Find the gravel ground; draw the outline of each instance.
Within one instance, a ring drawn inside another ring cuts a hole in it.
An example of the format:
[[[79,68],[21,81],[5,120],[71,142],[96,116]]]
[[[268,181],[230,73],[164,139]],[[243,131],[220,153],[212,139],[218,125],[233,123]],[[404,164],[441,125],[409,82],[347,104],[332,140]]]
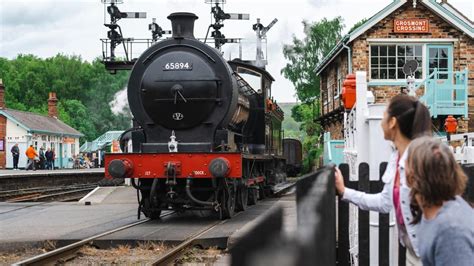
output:
[[[76,257],[72,260],[67,262],[65,265],[149,265],[151,261],[157,259],[169,249],[164,245],[152,242],[144,242],[146,243],[141,243],[136,247],[133,248],[127,245],[123,246],[119,246],[116,248],[104,250],[89,246],[84,247],[78,252]]]
[[[186,251],[183,256],[179,258],[175,261],[175,265],[194,265],[205,266],[212,265],[222,257],[225,255],[224,251],[219,249],[214,248],[204,249],[195,248],[191,248]]]
[[[64,265],[151,265],[151,262],[157,259],[169,250],[169,247],[153,242],[147,242],[143,243],[140,243],[137,247],[121,246],[111,249],[103,250],[90,246],[85,247],[80,250],[75,258],[65,263]],[[223,256],[223,251],[215,248],[206,249],[192,248],[184,252],[183,256],[179,258],[175,261],[174,265],[203,265],[201,266],[213,265],[217,260]]]
[[[17,262],[42,254],[51,250],[55,249],[55,244],[54,242],[46,241],[41,248],[25,248],[18,250],[14,252],[8,252],[0,251],[0,265],[10,265]]]

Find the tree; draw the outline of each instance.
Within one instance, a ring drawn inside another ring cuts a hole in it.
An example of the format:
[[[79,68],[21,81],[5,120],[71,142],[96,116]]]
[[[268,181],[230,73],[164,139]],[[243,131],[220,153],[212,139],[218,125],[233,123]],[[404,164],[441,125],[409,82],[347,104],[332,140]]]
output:
[[[49,92],[56,92],[59,99],[58,107],[59,117],[62,121],[82,132],[86,136],[81,141],[92,140],[109,130],[122,130],[130,127],[131,117],[123,114],[112,114],[109,104],[113,99],[116,92],[123,89],[128,80],[129,72],[124,71],[111,76],[98,58],[91,63],[84,61],[78,56],[68,56],[60,54],[53,57],[42,59],[32,55],[19,55],[14,59],[10,60],[0,57],[0,77],[5,85],[5,100],[8,108],[42,114],[47,114],[47,101]]]
[[[344,26],[342,17],[337,17],[331,20],[325,18],[318,22],[310,23],[303,21],[304,32],[306,36],[301,40],[293,36],[293,43],[284,45],[283,50],[284,57],[289,61],[281,71],[285,78],[289,79],[294,85],[296,90],[296,94],[299,100],[303,102],[311,102],[315,100],[319,97],[319,77],[315,75],[314,70],[321,61],[329,52],[341,37],[341,32]]]
[[[59,119],[77,130],[85,135],[85,140],[91,140],[97,137],[97,133],[93,123],[90,119],[89,113],[86,107],[78,100],[61,100],[58,105]]]
[[[301,122],[300,130],[304,130],[307,136],[303,141],[303,148],[305,152],[304,168],[305,172],[310,171],[314,161],[319,155],[320,151],[317,149],[317,145],[321,131],[320,125],[314,121],[319,115],[320,82],[318,77],[314,72],[315,68],[341,38],[341,32],[344,27],[343,20],[340,16],[329,21],[325,18],[318,22],[310,23],[303,21],[304,32],[306,36],[301,40],[293,36],[293,43],[284,45],[283,51],[284,57],[289,61],[286,65],[280,72],[295,85],[296,95],[302,104],[292,107],[292,116],[297,122]]]
[[[361,20],[352,26],[352,27],[349,31],[348,33],[351,33],[352,32],[361,26],[366,22],[369,20],[366,18],[365,18]]]

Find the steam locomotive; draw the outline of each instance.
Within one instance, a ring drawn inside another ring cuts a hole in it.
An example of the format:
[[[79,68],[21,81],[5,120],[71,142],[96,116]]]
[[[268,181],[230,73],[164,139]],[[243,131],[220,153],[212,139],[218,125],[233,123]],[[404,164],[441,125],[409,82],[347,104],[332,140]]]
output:
[[[283,112],[271,97],[271,84],[274,79],[266,70],[241,60],[226,61],[219,51],[197,40],[193,34],[194,22],[198,17],[192,13],[174,13],[168,16],[172,23],[172,37],[157,43],[144,52],[134,64],[128,84],[128,100],[134,119],[134,127],[130,129],[133,149],[132,153],[109,154],[105,156],[106,178],[132,178],[132,185],[140,191],[139,210],[152,219],[158,218],[162,210],[210,209],[216,211],[222,219],[231,218],[236,211],[243,211],[248,206],[271,193],[273,186],[286,181],[285,160],[283,156],[282,131]],[[253,86],[248,85],[251,79]]]

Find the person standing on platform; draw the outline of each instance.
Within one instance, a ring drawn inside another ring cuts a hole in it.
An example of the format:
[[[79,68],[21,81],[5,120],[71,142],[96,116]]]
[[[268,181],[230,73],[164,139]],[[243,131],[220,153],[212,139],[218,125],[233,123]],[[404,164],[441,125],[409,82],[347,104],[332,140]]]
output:
[[[398,229],[400,242],[407,248],[406,261],[406,266],[421,265],[420,255],[418,246],[417,225],[412,224],[413,218],[410,208],[410,190],[406,183],[405,166],[405,162],[408,155],[408,147],[413,139],[426,135],[431,135],[431,119],[429,111],[426,106],[413,97],[405,95],[398,95],[392,98],[384,114],[381,124],[385,139],[394,143],[395,149],[389,160],[385,173],[382,178],[384,185],[382,192],[375,194],[364,193],[344,186],[344,180],[340,170],[336,167],[335,181],[335,185],[338,195],[345,201],[353,203],[362,209],[384,213],[388,213],[393,209],[395,212],[396,222]]]
[[[30,145],[28,149],[27,149],[25,153],[28,159],[27,166],[26,165],[26,170],[29,170],[31,166],[34,171],[36,170],[35,163],[35,159],[38,155],[38,154],[34,148],[33,145]]]
[[[44,147],[41,147],[39,153],[39,168],[42,169],[46,169],[45,165],[46,163],[46,159],[44,149]]]
[[[53,163],[52,164],[53,158],[53,154],[50,148],[48,148],[45,154],[46,160],[46,169],[51,170]]]
[[[418,236],[421,240],[419,244],[419,249],[423,265],[428,266],[443,265],[470,266],[474,265],[474,210],[461,196],[466,188],[467,176],[457,162],[448,146],[433,138],[424,137],[413,141],[409,148],[409,153],[406,166],[407,183],[411,190],[410,197],[412,206],[413,224],[419,224]]]
[[[52,153],[52,157],[51,164],[52,170],[55,170],[55,158],[56,160],[55,148],[52,148],[51,153]]]
[[[18,143],[16,143],[11,149],[11,151],[13,159],[13,170],[18,170],[18,166],[20,150],[19,151]]]

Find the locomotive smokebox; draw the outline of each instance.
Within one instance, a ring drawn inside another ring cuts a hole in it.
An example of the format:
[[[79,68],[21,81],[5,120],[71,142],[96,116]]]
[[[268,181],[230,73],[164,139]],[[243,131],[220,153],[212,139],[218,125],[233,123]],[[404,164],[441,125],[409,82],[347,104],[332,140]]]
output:
[[[194,30],[194,21],[199,18],[193,13],[183,12],[176,12],[178,13],[173,13],[168,16],[167,18],[171,20],[172,26],[172,37],[176,39],[184,38],[195,39],[193,32]]]

